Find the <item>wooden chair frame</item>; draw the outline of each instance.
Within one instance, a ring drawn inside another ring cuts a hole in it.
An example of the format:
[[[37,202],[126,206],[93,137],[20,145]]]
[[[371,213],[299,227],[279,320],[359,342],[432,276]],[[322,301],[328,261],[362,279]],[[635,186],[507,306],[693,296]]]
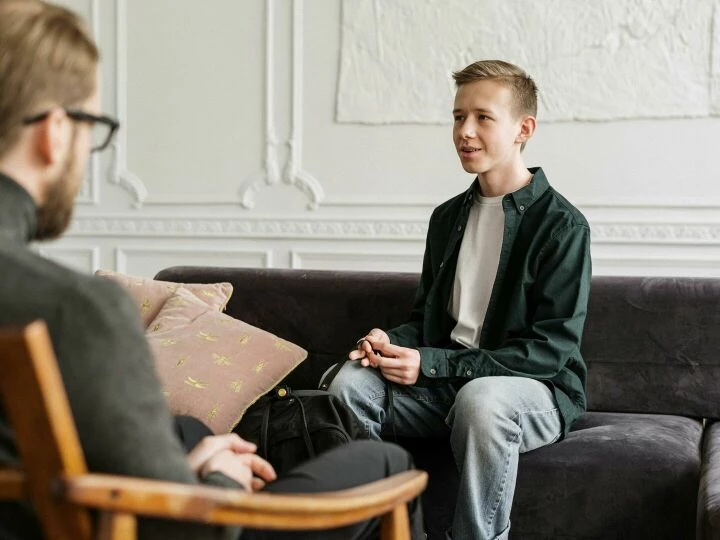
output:
[[[14,432],[23,468],[0,468],[0,500],[32,500],[48,539],[56,540],[82,539],[133,540],[136,536],[136,516],[149,516],[167,519],[283,530],[312,530],[333,528],[377,517],[381,518],[381,539],[405,540],[410,538],[407,503],[423,491],[427,483],[427,473],[415,470],[405,472],[355,488],[332,492],[307,494],[270,494],[95,473],[88,472],[65,390],[45,323],[37,320],[22,328],[0,330],[0,359],[3,371],[0,381],[0,393],[4,399],[5,410]],[[99,517],[94,528],[89,510],[98,510]]]

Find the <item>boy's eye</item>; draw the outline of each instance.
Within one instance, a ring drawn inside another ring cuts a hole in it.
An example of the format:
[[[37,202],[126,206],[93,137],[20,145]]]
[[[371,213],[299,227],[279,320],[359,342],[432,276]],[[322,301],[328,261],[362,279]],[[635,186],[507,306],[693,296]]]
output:
[[[487,115],[481,114],[479,114],[478,117],[479,120],[488,120],[490,119]]]
[[[457,121],[461,121],[465,118],[463,116],[459,115],[454,115],[454,121],[459,122]]]

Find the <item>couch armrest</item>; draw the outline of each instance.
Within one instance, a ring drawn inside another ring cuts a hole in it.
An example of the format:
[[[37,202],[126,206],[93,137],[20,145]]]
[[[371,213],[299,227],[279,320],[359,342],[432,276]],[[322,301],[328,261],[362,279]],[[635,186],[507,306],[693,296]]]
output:
[[[720,421],[714,421],[708,420],[703,437],[702,452],[702,463],[698,497],[698,539],[707,540],[720,540]]]

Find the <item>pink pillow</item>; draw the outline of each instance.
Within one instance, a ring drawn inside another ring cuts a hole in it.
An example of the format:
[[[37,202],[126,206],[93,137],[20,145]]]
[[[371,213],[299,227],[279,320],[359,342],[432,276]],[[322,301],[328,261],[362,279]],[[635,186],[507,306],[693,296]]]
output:
[[[233,291],[233,286],[229,283],[195,284],[183,284],[171,282],[160,281],[118,273],[113,271],[100,269],[96,271],[95,275],[114,280],[126,288],[138,307],[144,327],[147,329],[150,323],[158,314],[165,303],[180,286],[185,288],[211,308],[217,311],[223,311]]]
[[[218,311],[211,310],[186,288],[180,288],[165,304],[158,315],[149,326],[147,337],[155,357],[156,367],[171,410],[174,414],[190,415],[204,421],[215,434],[231,432],[249,406],[275,386],[307,356],[307,351],[262,329],[252,326]]]

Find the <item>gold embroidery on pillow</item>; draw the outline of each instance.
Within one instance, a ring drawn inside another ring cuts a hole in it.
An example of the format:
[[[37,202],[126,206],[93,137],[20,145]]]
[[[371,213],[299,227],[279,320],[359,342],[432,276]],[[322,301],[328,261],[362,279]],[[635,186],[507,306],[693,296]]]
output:
[[[216,403],[207,415],[207,419],[210,420],[214,419],[217,415],[219,413],[220,409],[221,408],[219,403]]]
[[[192,377],[188,376],[187,376],[184,382],[190,386],[191,386],[198,389],[205,389],[208,387],[208,383],[197,380]]]
[[[280,339],[276,339],[275,342],[275,347],[281,350],[289,352],[293,350],[292,349],[286,341]]]
[[[246,345],[250,339],[248,335],[243,335],[238,339],[238,343],[241,345]]]
[[[178,339],[168,338],[160,341],[161,345],[167,347],[175,345],[178,343]]]
[[[141,313],[146,313],[150,310],[151,306],[151,302],[149,297],[145,296],[147,297],[143,297],[143,300],[141,306]]]
[[[231,363],[228,357],[223,355],[219,355],[215,353],[212,353],[212,357],[214,358],[214,363],[217,365],[222,366],[226,366],[231,364]]]
[[[260,373],[265,367],[266,363],[265,361],[260,361],[259,363],[255,365],[254,370],[256,373]]]
[[[204,290],[201,293],[202,295],[213,298],[214,297],[217,295],[212,291]]]
[[[196,336],[206,341],[214,342],[217,341],[217,336],[214,335],[209,332],[205,332],[201,331]]]
[[[245,381],[239,380],[235,380],[230,383],[230,387],[234,392],[239,393],[242,389],[244,382]]]
[[[179,358],[176,364],[176,368],[182,366],[189,358],[190,357],[186,355]]]
[[[158,331],[161,327],[162,326],[161,323],[158,323],[153,326],[152,331],[154,332]]]

